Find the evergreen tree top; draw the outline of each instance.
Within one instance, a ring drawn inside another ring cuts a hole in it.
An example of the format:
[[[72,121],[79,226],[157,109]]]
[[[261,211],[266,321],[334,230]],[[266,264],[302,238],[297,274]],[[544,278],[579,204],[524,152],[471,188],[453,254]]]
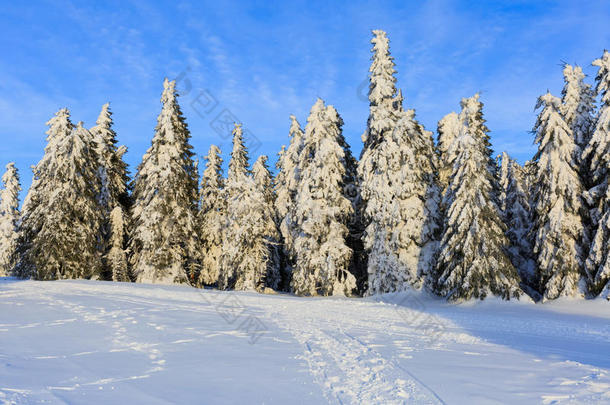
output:
[[[394,59],[390,54],[389,45],[389,40],[385,31],[381,30],[373,30],[373,37],[371,41],[373,48],[372,64],[369,70],[370,72],[369,100],[372,105],[381,105],[385,99],[393,99],[396,94],[396,89],[395,85],[396,79],[394,75],[396,75]]]
[[[231,154],[231,159],[229,163],[228,182],[236,182],[241,180],[248,175],[249,171],[248,164],[248,157],[243,138],[243,133],[242,124],[236,123],[232,132],[233,138],[233,148]]]

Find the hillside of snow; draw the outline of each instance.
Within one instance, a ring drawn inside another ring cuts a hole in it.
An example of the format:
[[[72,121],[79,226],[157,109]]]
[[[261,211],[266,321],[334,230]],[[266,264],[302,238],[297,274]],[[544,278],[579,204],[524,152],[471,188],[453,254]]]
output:
[[[605,301],[559,301],[542,305],[529,302],[503,302],[492,300],[455,305],[420,293],[389,295],[367,299],[299,298],[294,296],[200,290],[184,287],[84,281],[41,282],[0,279],[0,403],[100,404],[237,403],[278,404],[292,403],[441,404],[481,403],[558,404],[610,404],[610,304]]]

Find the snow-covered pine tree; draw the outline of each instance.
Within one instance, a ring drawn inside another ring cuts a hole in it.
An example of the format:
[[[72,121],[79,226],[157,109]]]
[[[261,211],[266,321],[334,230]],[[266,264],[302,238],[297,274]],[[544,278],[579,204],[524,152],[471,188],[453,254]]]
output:
[[[294,208],[294,201],[299,185],[302,168],[300,167],[301,161],[301,154],[304,142],[304,133],[299,123],[294,115],[290,115],[290,119],[291,123],[289,131],[290,139],[289,147],[285,148],[278,163],[278,173],[275,186],[276,195],[275,206],[283,242],[283,251],[285,263],[284,275],[285,281],[289,281],[289,274],[295,261],[294,239],[297,232],[294,225],[291,221]]]
[[[144,156],[134,180],[131,239],[129,244],[132,255],[130,260],[133,274],[138,282],[167,283],[188,283],[196,272],[196,265],[199,256],[197,238],[196,223],[198,176],[193,157],[192,147],[189,143],[190,133],[178,103],[175,82],[165,79],[161,101],[163,106],[157,120],[157,124],[151,146]]]
[[[604,51],[603,56],[592,63],[598,67],[597,82],[597,91],[601,96],[601,105],[590,141],[583,155],[588,163],[591,189],[588,194],[590,206],[593,206],[592,215],[593,221],[596,226],[592,244],[586,264],[586,268],[590,283],[590,292],[593,296],[600,292],[603,297],[610,299],[610,189],[608,179],[610,172],[610,52]]]
[[[102,228],[104,238],[102,244],[104,272],[104,278],[119,281],[129,281],[129,273],[126,260],[127,256],[126,248],[129,205],[128,184],[129,180],[126,163],[122,159],[127,150],[125,146],[117,147],[116,133],[113,128],[112,114],[109,107],[109,102],[103,105],[95,126],[90,129],[95,138],[98,161],[98,173],[101,184],[100,194],[98,198],[104,217]]]
[[[100,231],[102,217],[97,199],[100,187],[97,175],[97,163],[93,135],[79,123],[75,129],[70,121],[68,109],[62,109],[47,123],[49,127],[45,155],[34,169],[34,179],[24,206],[24,213],[20,229],[20,255],[16,273],[22,277],[31,277],[42,280],[100,277],[101,261],[98,249],[101,236]]]
[[[461,125],[458,114],[454,112],[451,112],[441,119],[438,123],[437,131],[438,133],[437,144],[439,156],[439,183],[443,192],[447,189],[448,183],[453,170],[453,164],[457,156],[448,152],[452,151],[457,151],[450,146],[458,136],[460,132]]]
[[[395,125],[397,118],[395,112],[399,110],[402,106],[396,101],[397,89],[396,91],[395,65],[389,49],[389,40],[385,32],[381,30],[373,30],[374,38],[370,41],[373,45],[372,52],[372,63],[369,70],[370,74],[369,94],[370,110],[366,130],[362,137],[364,144],[361,157],[365,155],[385,134],[392,131]]]
[[[226,186],[227,209],[224,230],[222,236],[223,240],[218,284],[220,289],[253,290],[262,290],[265,286],[267,274],[273,259],[269,248],[268,241],[265,237],[269,231],[270,223],[274,223],[274,212],[271,206],[265,203],[266,196],[250,174],[248,167],[248,161],[247,150],[243,141],[243,133],[241,125],[236,124],[233,133],[233,147]]]
[[[363,241],[363,235],[365,230],[364,207],[364,201],[361,196],[358,172],[358,162],[354,157],[348,144],[343,135],[342,129],[344,122],[334,106],[330,105],[326,107],[326,115],[329,121],[329,128],[333,133],[344,151],[344,159],[345,173],[343,181],[343,195],[351,201],[353,211],[347,224],[348,230],[348,235],[346,239],[347,246],[353,251],[352,258],[349,269],[350,273],[356,277],[358,292],[363,293],[367,286],[368,277],[367,270],[367,253]],[[402,95],[400,92],[398,98],[402,104]]]
[[[579,175],[577,161],[580,149],[570,135],[570,129],[561,115],[561,100],[548,93],[538,98],[537,109],[542,108],[534,128],[538,150],[534,158],[537,166],[536,184],[534,192],[534,253],[537,258],[539,289],[547,301],[562,296],[578,296],[584,294],[584,262],[589,239],[583,223],[583,212],[585,208],[583,197],[584,188]]]
[[[584,82],[585,76],[580,66],[573,66],[566,64],[563,71],[565,85],[562,91],[562,101],[561,112],[566,123],[570,129],[573,138],[582,152],[589,142],[591,132],[595,107],[595,97],[590,85]],[[581,167],[581,156],[578,156],[577,162]]]
[[[7,276],[11,274],[14,265],[17,243],[17,230],[20,213],[19,212],[19,194],[21,189],[18,171],[13,162],[6,165],[6,171],[2,178],[3,188],[0,192],[0,276]]]
[[[440,195],[436,173],[434,142],[430,132],[426,131],[415,119],[414,110],[409,110],[397,113],[400,118],[392,132],[385,133],[369,150],[361,159],[359,169],[362,185],[362,194],[367,203],[365,213],[368,225],[366,229],[364,243],[369,254],[368,263],[368,295],[400,291],[422,286],[424,279],[433,274],[440,218],[438,210]]]
[[[279,288],[281,282],[280,265],[280,244],[279,246],[280,235],[277,223],[275,221],[275,216],[272,216],[270,221],[266,223],[266,230],[261,236],[267,243],[269,251],[269,259],[267,273],[265,279],[266,286],[276,290]],[[267,212],[274,213],[274,203],[275,197],[274,190],[273,179],[267,165],[268,156],[262,155],[257,159],[252,168],[252,174],[256,185],[264,197],[262,209]]]
[[[205,159],[207,163],[202,175],[200,190],[200,204],[199,219],[201,251],[202,261],[198,285],[203,286],[215,285],[218,281],[222,248],[222,235],[225,218],[226,204],[224,190],[224,180],[222,176],[222,161],[220,148],[212,144]]]
[[[346,172],[345,150],[337,133],[337,128],[322,100],[318,99],[311,110],[305,132],[305,141],[299,166],[302,170],[292,220],[299,230],[295,241],[296,261],[291,284],[292,290],[299,295],[351,295],[356,287],[356,279],[349,271],[353,251],[345,244],[348,233],[347,224],[353,212],[352,204],[344,194],[344,184]]]
[[[505,235],[506,227],[502,221],[498,206],[498,188],[495,176],[495,167],[491,152],[488,132],[483,115],[483,107],[478,94],[461,102],[462,110],[460,116],[463,126],[458,137],[452,144],[456,158],[443,204],[447,208],[438,261],[438,277],[436,281],[436,292],[452,300],[482,299],[491,294],[507,299],[519,297],[522,292],[519,286],[519,277],[507,253],[509,242]]]
[[[521,279],[521,288],[529,295],[536,300],[540,298],[537,291],[538,285],[536,277],[536,265],[533,255],[533,249],[530,237],[532,226],[532,218],[528,193],[526,191],[526,183],[524,169],[504,151],[499,158],[499,168],[498,173],[500,189],[499,204],[507,230],[506,234],[510,241],[509,253],[512,262],[516,267]]]

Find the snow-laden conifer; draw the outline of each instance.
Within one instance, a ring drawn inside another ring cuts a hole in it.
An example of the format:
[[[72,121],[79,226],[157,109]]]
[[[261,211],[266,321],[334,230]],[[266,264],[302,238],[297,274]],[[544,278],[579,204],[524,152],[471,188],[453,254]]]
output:
[[[222,243],[222,236],[225,218],[226,204],[224,190],[224,180],[222,176],[222,161],[220,148],[212,144],[205,159],[207,163],[202,175],[200,190],[200,204],[199,219],[201,251],[202,261],[198,285],[215,285],[218,281]]]
[[[439,206],[440,192],[436,175],[434,143],[430,132],[426,131],[417,123],[413,109],[399,113],[400,118],[394,130],[386,134],[361,158],[359,171],[362,182],[362,195],[366,202],[365,213],[368,225],[366,229],[364,242],[368,253],[368,294],[375,294],[400,291],[420,287],[425,279],[433,274],[439,224]]]
[[[337,132],[336,126],[322,100],[318,99],[311,110],[305,132],[305,142],[301,156],[300,166],[302,170],[292,220],[300,230],[295,241],[296,261],[291,284],[292,291],[300,295],[351,295],[356,287],[355,277],[348,271],[352,257],[352,250],[345,244],[348,233],[347,224],[353,212],[352,203],[345,197],[343,188],[346,174],[345,159],[345,151]]]
[[[368,279],[367,270],[367,253],[363,241],[363,236],[365,228],[364,209],[364,201],[360,192],[360,181],[358,173],[358,163],[352,154],[351,149],[344,137],[342,128],[344,124],[343,120],[333,105],[326,106],[326,114],[328,121],[328,127],[343,149],[344,153],[343,161],[345,169],[345,174],[343,178],[343,195],[348,198],[352,206],[352,213],[347,224],[348,230],[348,235],[346,239],[347,245],[353,252],[349,270],[356,278],[358,291],[363,293]]]
[[[291,269],[294,264],[295,258],[294,240],[298,231],[292,221],[294,210],[294,201],[297,191],[300,179],[302,168],[300,167],[301,159],[301,152],[303,148],[304,138],[304,133],[299,123],[294,115],[290,115],[291,126],[289,130],[290,142],[287,148],[284,148],[277,163],[278,172],[275,184],[276,197],[275,205],[283,246],[283,268],[284,288],[288,287],[287,283],[290,278]]]
[[[583,223],[582,214],[585,209],[583,198],[584,189],[578,171],[579,148],[570,134],[570,129],[561,114],[561,100],[548,93],[539,98],[536,108],[542,108],[534,128],[538,150],[534,158],[537,166],[536,184],[534,192],[534,253],[537,258],[539,289],[545,299],[553,299],[563,296],[580,296],[584,293],[583,270],[588,236]]]
[[[266,236],[275,217],[272,205],[266,203],[266,194],[250,174],[247,151],[243,141],[243,133],[241,125],[236,124],[233,134],[233,147],[226,186],[227,205],[222,247],[218,285],[222,289],[251,290],[262,290],[265,286],[269,270],[273,263],[273,259],[268,240]],[[272,284],[276,280],[270,280]]]
[[[507,230],[506,234],[510,242],[509,252],[512,262],[515,266],[520,276],[522,289],[534,298],[538,298],[537,290],[538,286],[536,278],[535,261],[533,257],[533,249],[531,241],[532,217],[528,193],[527,193],[524,169],[504,151],[499,158],[499,167],[498,174],[500,189],[499,204]]]
[[[562,93],[562,102],[561,111],[565,121],[570,130],[575,142],[582,151],[588,145],[593,122],[593,116],[595,108],[595,100],[594,93],[590,85],[584,82],[585,76],[580,66],[573,66],[566,64],[563,71],[565,84]],[[578,162],[581,166],[581,156],[578,156]]]
[[[266,286],[277,290],[281,284],[280,263],[280,244],[279,246],[280,235],[277,223],[275,221],[275,216],[271,215],[271,220],[267,222],[264,233],[259,236],[266,241],[269,251],[269,259],[267,273],[265,279]],[[252,168],[252,175],[256,185],[265,198],[262,202],[264,210],[273,214],[275,198],[273,180],[271,173],[269,171],[267,164],[268,156],[262,155],[257,159]]]
[[[505,234],[506,229],[499,212],[495,168],[491,154],[488,131],[483,116],[482,105],[478,95],[461,101],[462,109],[460,116],[463,125],[457,139],[451,145],[456,156],[447,191],[445,194],[443,204],[447,209],[438,261],[438,277],[436,281],[437,292],[452,300],[478,298],[482,299],[491,294],[507,299],[519,297],[521,293],[518,274],[507,253],[509,242]]]
[[[95,138],[98,163],[98,175],[100,179],[101,187],[98,199],[101,206],[104,218],[102,226],[103,238],[101,245],[101,249],[104,255],[104,278],[110,278],[116,281],[129,281],[129,273],[126,260],[127,256],[126,248],[129,205],[128,184],[129,180],[126,163],[122,159],[127,150],[125,146],[117,147],[116,133],[113,128],[112,114],[109,107],[109,102],[103,105],[95,126],[90,129]]]
[[[396,81],[395,74],[396,74],[394,61],[390,53],[389,42],[386,32],[379,30],[373,30],[374,38],[370,41],[373,45],[372,52],[372,63],[369,70],[369,94],[370,110],[366,130],[362,137],[364,144],[361,157],[389,132],[393,130],[397,118],[395,112],[403,106],[396,104],[397,89],[395,85]]]
[[[439,155],[439,183],[444,193],[448,185],[453,169],[453,164],[456,158],[455,154],[450,154],[450,151],[456,151],[456,149],[451,147],[451,145],[458,136],[460,132],[461,125],[458,114],[454,112],[452,112],[443,117],[438,123],[438,139],[437,144]]]
[[[22,277],[32,277],[43,280],[99,277],[101,270],[101,259],[98,251],[102,216],[97,199],[100,188],[97,172],[95,145],[93,135],[79,123],[76,129],[70,121],[68,109],[62,109],[47,123],[49,127],[45,154],[34,170],[34,179],[24,205],[24,212],[20,230],[19,262],[17,266],[17,274]]]
[[[0,192],[0,276],[6,276],[11,274],[14,265],[17,242],[17,228],[20,214],[19,211],[19,194],[21,189],[18,171],[14,163],[9,163],[6,167],[6,171],[2,177],[3,188]]]
[[[197,188],[198,176],[193,159],[192,147],[189,143],[190,133],[178,103],[175,82],[165,79],[161,100],[162,108],[157,120],[157,124],[151,146],[144,156],[134,180],[132,219],[133,227],[130,244],[132,271],[138,282],[167,283],[185,283],[195,274],[198,257],[196,231]]]
[[[591,139],[584,153],[585,160],[589,163],[589,173],[592,187],[588,194],[590,204],[593,208],[591,216],[596,227],[590,251],[586,264],[586,268],[590,282],[590,292],[594,295],[601,291],[603,297],[610,298],[610,190],[608,178],[610,174],[610,52],[604,51],[603,56],[592,63],[598,68],[597,80],[597,91],[601,96],[601,106],[596,120]]]
[[[130,271],[128,265],[128,255],[126,250],[127,226],[126,216],[125,212],[121,206],[117,205],[111,212],[109,216],[109,230],[107,246],[107,252],[105,255],[105,265],[110,272],[113,281],[123,282],[127,282],[131,281]]]

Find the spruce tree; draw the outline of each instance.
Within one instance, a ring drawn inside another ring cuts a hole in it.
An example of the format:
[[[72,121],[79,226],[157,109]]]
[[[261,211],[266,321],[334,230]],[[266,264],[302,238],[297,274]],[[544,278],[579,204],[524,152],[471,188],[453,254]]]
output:
[[[347,225],[353,210],[350,200],[345,197],[343,188],[346,174],[346,154],[336,126],[322,100],[318,99],[311,110],[305,132],[305,142],[301,155],[300,166],[302,170],[292,220],[299,230],[295,241],[296,261],[291,284],[292,290],[299,295],[351,295],[356,287],[355,277],[348,271],[352,257],[352,251],[345,242],[349,231]]]
[[[200,190],[200,202],[199,221],[202,264],[199,276],[199,286],[214,286],[218,281],[220,265],[220,259],[222,248],[222,235],[225,218],[226,206],[224,187],[224,180],[222,176],[222,161],[220,148],[212,144],[205,159],[207,162],[206,167],[202,175]]]
[[[271,215],[271,220],[265,223],[265,229],[264,233],[260,235],[266,242],[269,250],[269,262],[267,272],[265,279],[266,286],[276,290],[280,287],[281,282],[280,265],[280,235],[277,223],[275,221],[275,216]],[[252,168],[252,174],[257,187],[264,197],[262,209],[267,212],[273,213],[275,196],[274,191],[273,179],[267,165],[268,156],[262,155],[257,159]]]
[[[440,194],[436,172],[434,143],[430,132],[426,131],[415,119],[414,110],[399,112],[400,117],[393,132],[385,134],[363,157],[360,162],[359,170],[362,181],[362,194],[367,203],[365,212],[368,225],[366,229],[364,243],[369,254],[368,263],[368,294],[375,294],[400,291],[421,287],[425,279],[432,276],[434,265],[440,219],[438,209]]]
[[[455,153],[456,159],[443,204],[447,209],[438,260],[438,277],[436,281],[436,290],[439,294],[452,300],[482,299],[491,294],[507,299],[518,298],[521,293],[518,274],[507,253],[509,242],[505,234],[506,228],[500,216],[498,205],[498,193],[495,175],[495,168],[491,153],[488,131],[483,116],[483,107],[478,94],[473,97],[461,100],[462,110],[460,116],[463,126],[458,137],[452,144],[450,153]]]
[[[198,176],[193,157],[192,147],[189,143],[190,133],[178,103],[175,82],[165,79],[161,100],[162,108],[157,120],[157,124],[151,146],[144,156],[134,180],[132,219],[133,227],[131,234],[130,247],[132,254],[130,261],[135,278],[139,282],[166,283],[187,283],[195,275],[198,258],[196,231],[197,189]]]
[[[299,123],[294,115],[290,115],[291,124],[289,129],[290,141],[289,146],[283,150],[277,165],[278,173],[275,185],[276,196],[275,205],[275,209],[277,214],[283,245],[282,254],[283,252],[283,285],[284,289],[288,289],[292,268],[296,259],[294,243],[296,235],[298,231],[295,226],[291,221],[293,216],[295,207],[294,202],[298,188],[302,169],[300,166],[301,161],[300,158],[304,142],[304,133]]]
[[[70,121],[68,109],[62,109],[47,123],[49,127],[45,155],[34,169],[34,179],[24,205],[24,213],[20,229],[18,275],[22,277],[31,277],[42,280],[85,278],[100,277],[101,261],[98,249],[102,217],[97,198],[100,188],[93,135],[79,123],[76,129]]]
[[[461,125],[458,114],[454,112],[452,112],[443,117],[438,123],[438,143],[437,141],[439,157],[439,183],[443,192],[447,189],[448,183],[453,170],[453,166],[456,156],[448,152],[456,150],[450,147],[459,134]]]
[[[9,163],[6,167],[6,171],[2,178],[3,188],[0,192],[0,276],[7,276],[11,274],[14,265],[17,242],[17,228],[20,215],[19,210],[19,194],[21,190],[19,175],[14,163]]]
[[[538,98],[537,109],[542,108],[534,128],[538,150],[534,158],[537,166],[536,184],[534,192],[535,199],[534,228],[534,253],[537,257],[539,288],[545,299],[549,300],[564,296],[575,296],[584,294],[582,283],[584,274],[583,269],[587,246],[589,242],[583,221],[583,212],[586,208],[582,199],[584,188],[579,177],[577,161],[580,149],[570,135],[570,129],[561,114],[561,100],[548,93]]]
[[[104,217],[102,228],[103,238],[101,249],[104,255],[104,278],[110,278],[116,281],[129,281],[129,272],[127,266],[127,253],[126,248],[129,205],[128,184],[129,180],[126,163],[122,159],[127,150],[125,146],[117,147],[116,133],[113,128],[112,114],[109,107],[109,102],[103,105],[95,126],[90,129],[95,138],[98,163],[98,173],[101,183],[101,187],[98,199],[101,206]]]
[[[243,132],[241,126],[236,124],[233,134],[233,147],[226,186],[227,205],[222,247],[220,272],[218,285],[222,289],[251,290],[261,291],[268,281],[275,284],[274,275],[268,279],[269,269],[273,267],[273,258],[270,250],[269,241],[266,237],[274,220],[274,213],[271,205],[267,204],[265,193],[252,177],[248,168],[248,161],[247,150],[243,142]]]
[[[526,182],[524,169],[504,151],[499,159],[499,168],[498,173],[500,189],[499,204],[507,230],[506,234],[510,242],[509,254],[512,262],[515,266],[521,279],[521,288],[536,300],[540,297],[537,292],[538,284],[536,277],[536,265],[533,255],[533,249],[530,237],[532,226],[532,217],[529,198],[526,188]]]
[[[594,237],[586,263],[586,268],[589,280],[591,294],[596,295],[601,291],[603,297],[610,298],[610,191],[608,179],[610,172],[610,52],[605,50],[603,56],[592,63],[598,68],[596,92],[601,95],[601,106],[592,132],[592,136],[584,154],[585,159],[588,164],[591,188],[588,193],[589,202],[592,207],[592,216],[595,227]]]

